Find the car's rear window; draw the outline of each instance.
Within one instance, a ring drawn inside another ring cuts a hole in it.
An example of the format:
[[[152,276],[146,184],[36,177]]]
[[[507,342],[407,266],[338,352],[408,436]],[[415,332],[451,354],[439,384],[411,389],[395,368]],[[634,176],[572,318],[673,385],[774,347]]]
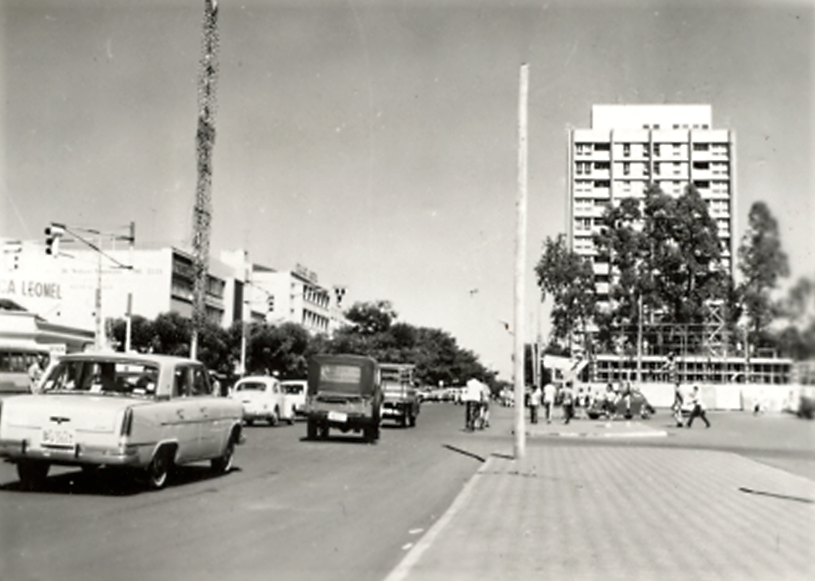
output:
[[[262,382],[242,382],[235,387],[236,391],[264,391],[266,387],[266,384]]]
[[[362,369],[358,366],[335,364],[323,364],[320,368],[320,378],[321,382],[345,384],[359,384],[361,377]]]
[[[294,395],[303,393],[304,389],[303,385],[297,384],[284,384],[282,387],[283,393],[288,394],[294,394]]]
[[[92,360],[62,360],[50,372],[41,387],[42,393],[55,392],[92,393],[110,395],[134,395],[144,397],[153,397],[156,392],[159,373],[159,365],[145,362]]]

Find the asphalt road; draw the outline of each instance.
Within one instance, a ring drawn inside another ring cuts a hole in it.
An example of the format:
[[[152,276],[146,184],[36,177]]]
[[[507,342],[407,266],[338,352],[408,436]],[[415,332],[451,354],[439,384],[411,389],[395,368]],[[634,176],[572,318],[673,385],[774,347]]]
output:
[[[359,437],[332,432],[329,441],[305,441],[305,424],[247,427],[248,442],[237,450],[235,470],[222,477],[211,477],[205,464],[182,468],[166,490],[150,493],[103,471],[92,477],[79,471],[53,468],[45,487],[36,493],[19,491],[14,466],[0,464],[0,577],[3,581],[58,580],[107,581],[138,579],[185,581],[213,579],[382,580],[399,561],[405,552],[440,517],[480,465],[479,454],[469,449],[475,438],[462,430],[464,408],[450,404],[424,404],[416,429],[384,426],[379,444],[364,444]]]

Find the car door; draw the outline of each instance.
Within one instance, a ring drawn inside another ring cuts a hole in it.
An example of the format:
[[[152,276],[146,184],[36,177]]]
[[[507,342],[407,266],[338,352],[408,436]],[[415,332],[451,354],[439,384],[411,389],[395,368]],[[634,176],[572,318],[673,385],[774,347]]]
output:
[[[191,368],[191,382],[192,396],[196,401],[201,415],[200,426],[199,458],[207,459],[219,456],[222,448],[222,434],[224,423],[221,418],[222,412],[221,407],[224,400],[213,394],[207,371],[202,365],[196,365]]]
[[[172,431],[179,447],[177,457],[179,463],[190,462],[200,459],[202,455],[202,428],[206,406],[196,395],[194,386],[195,374],[195,365],[185,363],[176,365],[174,376],[171,403],[173,407],[174,415],[172,423]]]

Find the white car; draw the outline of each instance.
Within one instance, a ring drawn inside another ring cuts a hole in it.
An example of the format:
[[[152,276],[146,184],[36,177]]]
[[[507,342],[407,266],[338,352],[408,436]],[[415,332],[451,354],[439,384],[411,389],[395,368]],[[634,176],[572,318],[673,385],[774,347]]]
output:
[[[271,426],[275,426],[282,419],[292,425],[294,421],[294,416],[286,406],[285,399],[280,380],[272,376],[248,376],[241,379],[234,385],[230,397],[241,403],[243,407],[243,418],[246,424],[251,426],[257,420],[265,421]]]
[[[305,409],[307,385],[307,380],[285,380],[281,382],[285,403],[284,408],[290,411],[293,417],[305,417]]]
[[[44,482],[51,464],[91,468],[100,466],[133,468],[154,489],[163,488],[173,466],[209,459],[214,472],[225,473],[231,469],[235,445],[243,441],[241,429],[242,409],[235,401],[213,395],[206,368],[200,362],[184,358],[158,355],[82,353],[62,356],[41,381],[38,393],[4,398],[0,412],[0,456],[15,464],[23,488],[35,488]]]

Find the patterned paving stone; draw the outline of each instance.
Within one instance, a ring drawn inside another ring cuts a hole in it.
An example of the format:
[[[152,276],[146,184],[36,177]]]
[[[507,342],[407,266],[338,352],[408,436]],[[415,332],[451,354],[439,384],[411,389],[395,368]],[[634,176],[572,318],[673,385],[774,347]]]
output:
[[[815,578],[815,486],[812,481],[728,452],[668,448],[588,446],[531,446],[521,462],[494,455],[486,462],[442,520],[426,535],[387,580],[519,579],[620,580],[800,580]]]

